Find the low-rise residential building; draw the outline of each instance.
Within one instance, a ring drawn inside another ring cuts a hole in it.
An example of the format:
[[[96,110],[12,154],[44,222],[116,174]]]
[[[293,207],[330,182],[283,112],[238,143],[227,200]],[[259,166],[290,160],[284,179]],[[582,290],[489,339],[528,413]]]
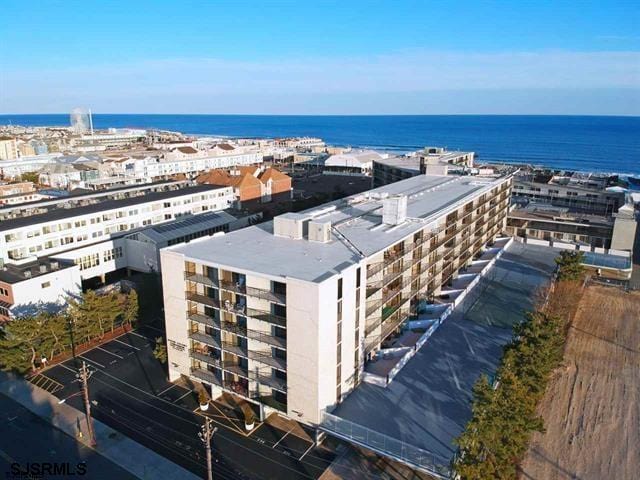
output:
[[[59,309],[65,304],[68,297],[80,293],[81,284],[78,266],[71,262],[47,258],[40,258],[21,265],[6,264],[0,265],[0,322],[7,321],[15,317],[30,315],[43,311],[54,311]]]
[[[423,304],[427,303],[504,230],[512,178],[508,176],[493,179],[418,175],[413,178],[330,203],[306,212],[282,214],[271,222],[161,251],[164,303],[170,380],[185,376],[201,382],[215,395],[228,391],[258,405],[261,411],[272,409],[309,424],[318,425],[323,411],[332,409],[362,381],[365,365],[391,336],[396,335]]]
[[[290,200],[292,192],[292,185],[291,178],[287,175],[272,167],[245,166],[229,170],[217,169],[202,174],[196,178],[196,183],[232,187],[236,201],[236,206],[243,207],[280,200]]]

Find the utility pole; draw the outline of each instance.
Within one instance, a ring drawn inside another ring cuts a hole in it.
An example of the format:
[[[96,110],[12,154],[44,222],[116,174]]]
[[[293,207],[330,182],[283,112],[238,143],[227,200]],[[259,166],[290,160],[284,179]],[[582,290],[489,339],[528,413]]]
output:
[[[81,383],[82,387],[81,386],[84,399],[85,409],[88,430],[90,442],[90,446],[94,448],[97,444],[93,427],[93,423],[91,415],[89,395],[88,384],[88,380],[92,373],[87,367],[86,362],[82,361],[82,366],[77,375]]]
[[[204,443],[206,452],[207,470],[207,480],[213,480],[212,464],[211,441],[213,435],[217,432],[218,428],[216,427],[212,428],[212,420],[207,417],[204,424],[201,428],[201,431],[197,434],[203,443]]]

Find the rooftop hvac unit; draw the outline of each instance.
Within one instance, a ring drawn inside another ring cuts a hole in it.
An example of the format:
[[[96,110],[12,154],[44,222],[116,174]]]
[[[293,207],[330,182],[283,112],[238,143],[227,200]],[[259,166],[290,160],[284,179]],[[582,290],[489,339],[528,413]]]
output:
[[[407,195],[397,195],[383,199],[383,223],[389,225],[398,225],[404,222],[407,216]]]
[[[308,227],[308,237],[309,241],[313,241],[323,243],[328,243],[331,239],[331,222],[310,221]]]
[[[275,236],[283,237],[296,240],[303,239],[307,233],[307,229],[309,218],[305,215],[294,213],[287,213],[274,217],[273,232]]]

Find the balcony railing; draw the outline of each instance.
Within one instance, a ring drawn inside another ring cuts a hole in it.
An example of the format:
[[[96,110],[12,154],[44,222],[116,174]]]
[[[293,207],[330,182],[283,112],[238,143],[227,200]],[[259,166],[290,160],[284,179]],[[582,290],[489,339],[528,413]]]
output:
[[[205,325],[213,327],[220,328],[220,321],[213,318],[207,315],[197,313],[193,313],[187,312],[187,317],[192,321]]]
[[[247,347],[239,345],[234,343],[222,341],[222,350],[226,351],[233,354],[237,356],[248,357],[248,351]]]
[[[272,375],[263,375],[259,374],[253,376],[253,379],[257,381],[261,384],[271,387],[283,392],[286,392],[287,390],[286,380],[281,379],[276,377]]]
[[[207,370],[196,368],[191,368],[191,375],[199,379],[214,385],[223,386],[222,378],[216,374]]]
[[[252,308],[247,308],[246,315],[252,318],[274,324],[282,327],[286,327],[286,318],[264,311]]]
[[[269,290],[256,288],[247,286],[246,289],[246,295],[276,303],[282,304],[286,304],[286,294],[273,292]]]
[[[221,367],[221,363],[220,358],[216,357],[209,353],[206,353],[202,351],[194,349],[190,349],[190,356],[193,358],[209,364],[214,366]]]
[[[286,338],[269,334],[264,332],[261,332],[253,330],[249,330],[247,333],[247,337],[253,340],[259,341],[266,344],[280,348],[285,349],[287,341]]]
[[[191,272],[185,272],[185,278],[186,280],[202,284],[207,286],[219,288],[219,283],[217,279],[214,279],[204,275]]]
[[[205,295],[187,291],[186,294],[186,299],[190,301],[217,308],[220,308],[220,304],[219,300],[209,297]]]
[[[272,356],[266,353],[259,352],[251,350],[249,353],[249,358],[264,364],[281,370],[286,371],[286,360],[281,358],[272,357]]]
[[[220,339],[214,337],[208,334],[199,332],[189,331],[188,336],[192,339],[205,344],[218,348],[220,348]]]

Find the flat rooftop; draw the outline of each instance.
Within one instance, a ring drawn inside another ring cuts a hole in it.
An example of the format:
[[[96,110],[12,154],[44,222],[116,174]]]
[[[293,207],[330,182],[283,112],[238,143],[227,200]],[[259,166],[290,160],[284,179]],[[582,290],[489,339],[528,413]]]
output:
[[[406,170],[419,175],[420,169],[420,159],[416,156],[411,157],[403,156],[391,156],[387,158],[382,158],[374,160],[377,163],[397,168]]]
[[[2,220],[0,223],[0,231],[6,231],[24,227],[34,226],[43,223],[62,220],[79,216],[117,209],[193,194],[219,189],[224,187],[208,185],[197,185],[174,190],[149,192],[143,195],[120,199],[112,199],[89,205],[67,208],[57,208],[45,213]]]
[[[420,175],[295,214],[284,214],[289,217],[308,216],[319,222],[332,222],[331,240],[326,243],[285,238],[273,235],[273,221],[235,231],[222,236],[171,248],[175,252],[184,254],[186,258],[199,263],[207,263],[275,276],[290,277],[313,282],[321,282],[364,258],[379,252],[430,224],[435,228],[438,219],[464,202],[478,196],[496,186],[500,180],[489,180],[466,177]],[[397,226],[382,224],[382,201],[379,194],[391,196],[403,194],[407,196],[407,220]]]
[[[0,281],[10,284],[15,284],[33,278],[75,266],[74,263],[67,260],[55,260],[48,257],[42,257],[28,263],[18,265],[12,264],[5,264],[0,270]]]
[[[523,319],[525,311],[531,309],[537,289],[549,280],[555,268],[556,250],[546,247],[529,245],[513,242],[489,272],[398,374],[390,385],[385,388],[363,382],[331,413],[343,418],[435,454],[447,462],[452,458],[456,450],[453,440],[462,432],[471,415],[472,388],[481,374],[493,375],[501,358],[503,346],[510,341],[513,325]]]

